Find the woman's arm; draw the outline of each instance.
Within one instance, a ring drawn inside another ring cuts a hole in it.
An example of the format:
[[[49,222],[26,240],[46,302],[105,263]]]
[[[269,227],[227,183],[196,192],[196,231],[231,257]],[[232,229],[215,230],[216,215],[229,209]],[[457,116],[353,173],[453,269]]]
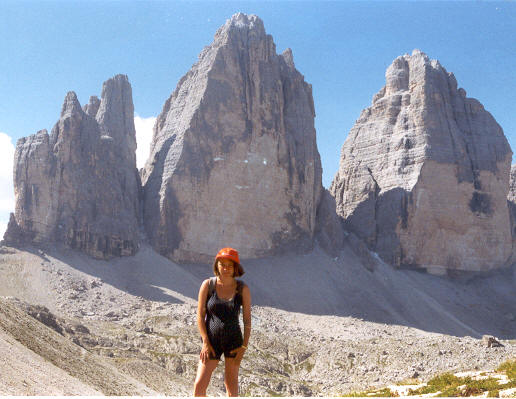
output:
[[[242,305],[243,311],[244,333],[244,340],[243,345],[247,348],[248,344],[251,332],[251,298],[250,291],[247,285],[244,285],[242,292]]]
[[[208,337],[205,319],[206,313],[206,303],[209,287],[209,278],[202,283],[200,288],[198,298],[197,319],[197,323],[198,327],[203,343],[203,347],[201,350],[200,357],[201,361],[205,362],[209,357],[210,351],[214,356],[214,351],[212,347]]]
[[[244,331],[243,344],[238,348],[234,349],[231,353],[236,354],[235,360],[240,363],[247,348],[251,332],[251,297],[249,288],[245,284],[242,288],[242,303],[243,313]]]

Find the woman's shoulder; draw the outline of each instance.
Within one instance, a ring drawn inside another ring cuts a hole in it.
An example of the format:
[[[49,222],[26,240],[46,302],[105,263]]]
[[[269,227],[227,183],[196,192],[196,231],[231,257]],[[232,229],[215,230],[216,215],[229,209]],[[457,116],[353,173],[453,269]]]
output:
[[[210,281],[211,283],[212,278],[208,278],[204,280],[201,284],[201,289],[205,289],[210,286]]]

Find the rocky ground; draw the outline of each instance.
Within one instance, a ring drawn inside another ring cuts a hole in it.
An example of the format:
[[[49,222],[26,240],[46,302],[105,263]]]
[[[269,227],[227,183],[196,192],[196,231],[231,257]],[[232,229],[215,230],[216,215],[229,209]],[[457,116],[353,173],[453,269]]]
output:
[[[338,258],[330,258],[317,250],[309,254],[246,262],[246,280],[253,295],[253,330],[250,345],[241,367],[241,394],[254,396],[323,395],[341,395],[405,381],[425,380],[439,373],[493,369],[507,359],[516,358],[514,287],[512,273],[507,272],[482,278],[445,278],[391,268],[378,261],[373,271],[365,270],[351,251],[344,251]],[[202,279],[209,276],[209,265],[177,266],[144,246],[135,257],[105,261],[97,261],[64,248],[1,248],[0,256],[1,299],[0,314],[0,362],[4,371],[0,376],[0,393],[13,395],[82,394],[147,395],[151,394],[190,395],[201,343],[195,322],[196,294]],[[222,367],[218,367],[207,393],[217,396],[224,394]],[[488,347],[481,339],[484,334],[497,335],[503,346]]]

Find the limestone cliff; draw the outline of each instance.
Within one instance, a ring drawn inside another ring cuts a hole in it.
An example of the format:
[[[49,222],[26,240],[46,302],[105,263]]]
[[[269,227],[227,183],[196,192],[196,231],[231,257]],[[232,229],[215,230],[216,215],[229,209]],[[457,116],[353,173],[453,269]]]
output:
[[[312,247],[317,207],[322,188],[320,159],[316,144],[314,121],[315,114],[311,87],[295,68],[291,51],[278,56],[272,37],[266,34],[262,21],[257,17],[238,13],[217,31],[213,43],[201,52],[198,61],[179,82],[156,121],[150,157],[143,171],[144,195],[144,219],[147,235],[156,250],[174,260],[185,262],[210,260],[220,247],[233,246],[239,249],[244,257],[255,257],[274,254],[289,248],[305,249]]]
[[[466,92],[458,87],[454,75],[448,72],[435,60],[431,60],[422,52],[415,50],[412,55],[399,56],[386,71],[386,86],[374,96],[372,105],[364,110],[349,134],[342,148],[340,165],[330,190],[336,201],[338,214],[344,218],[346,227],[363,239],[386,260],[396,265],[426,268],[431,271],[444,272],[449,269],[472,271],[483,271],[504,266],[511,252],[512,243],[507,200],[509,173],[512,152],[500,126],[476,99],[466,97]]]
[[[510,218],[510,222],[512,237],[513,248],[511,257],[508,264],[512,265],[512,264],[516,263],[516,164],[511,166],[510,173],[509,191],[508,193],[507,202],[509,209]]]
[[[140,182],[136,167],[135,151],[136,147],[131,87],[126,76],[118,75],[104,83],[101,98],[92,97],[89,104],[82,109],[74,91],[66,95],[59,120],[53,128],[50,135],[44,130],[18,141],[14,161],[14,179],[16,202],[15,216],[11,218],[4,241],[13,243],[25,240],[37,242],[56,241],[81,250],[97,258],[134,254],[138,246],[138,233]]]

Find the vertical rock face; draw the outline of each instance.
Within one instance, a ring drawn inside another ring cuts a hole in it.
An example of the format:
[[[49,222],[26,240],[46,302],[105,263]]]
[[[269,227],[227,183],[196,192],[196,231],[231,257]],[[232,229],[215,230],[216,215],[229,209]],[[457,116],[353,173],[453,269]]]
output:
[[[83,251],[97,258],[134,254],[138,244],[139,201],[140,185],[135,156],[135,135],[131,87],[125,75],[118,75],[104,83],[101,98],[92,97],[83,111],[74,92],[67,93],[62,109],[61,116],[49,135],[46,130],[18,141],[14,161],[14,178],[16,202],[15,217],[11,219],[5,238],[8,242],[22,238],[37,242],[44,241],[58,241]]]
[[[295,68],[291,51],[277,55],[272,37],[266,33],[259,17],[236,14],[218,31],[213,43],[202,51],[198,61],[180,81],[156,121],[150,157],[143,172],[144,194],[144,222],[149,239],[157,251],[177,261],[192,262],[210,260],[221,246],[235,246],[245,258],[273,254],[290,247],[311,248],[315,225],[315,214],[321,190],[321,169],[314,128],[314,109],[311,87]]]
[[[507,201],[510,165],[512,153],[501,128],[477,100],[466,97],[465,90],[457,88],[457,83],[452,73],[448,73],[436,60],[432,60],[416,49],[411,56],[407,55],[397,58],[386,71],[386,86],[375,95],[371,106],[365,109],[350,132],[342,148],[339,170],[329,190],[336,199],[338,214],[344,218],[346,227],[363,239],[386,260],[396,265],[426,268],[430,271],[441,272],[451,269],[470,271],[483,271],[503,266],[511,253],[512,243]]]
[[[513,248],[512,255],[510,259],[509,264],[514,264],[516,261],[516,164],[511,166],[510,173],[509,194],[508,192],[507,203],[509,208],[510,218],[510,222],[513,244]]]
[[[516,203],[516,164],[512,165],[511,166],[510,171],[509,190],[507,200],[513,203]]]
[[[342,248],[345,240],[345,233],[342,227],[342,219],[336,214],[336,202],[328,190],[323,189],[317,210],[316,225],[316,240],[322,249],[331,256],[337,256]],[[361,246],[365,246],[363,242]]]

